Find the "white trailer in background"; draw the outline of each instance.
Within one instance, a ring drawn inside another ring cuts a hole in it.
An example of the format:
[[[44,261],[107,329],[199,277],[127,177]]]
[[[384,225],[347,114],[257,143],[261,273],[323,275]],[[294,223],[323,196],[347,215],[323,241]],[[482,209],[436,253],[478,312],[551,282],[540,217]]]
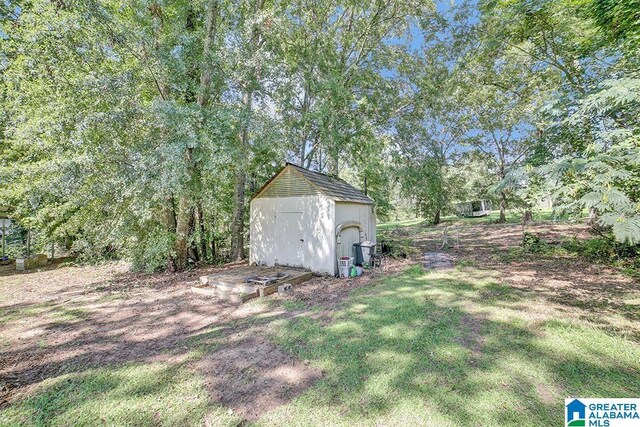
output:
[[[475,200],[475,201],[456,203],[456,209],[459,216],[468,217],[479,217],[489,215],[491,212],[491,202],[488,200]]]

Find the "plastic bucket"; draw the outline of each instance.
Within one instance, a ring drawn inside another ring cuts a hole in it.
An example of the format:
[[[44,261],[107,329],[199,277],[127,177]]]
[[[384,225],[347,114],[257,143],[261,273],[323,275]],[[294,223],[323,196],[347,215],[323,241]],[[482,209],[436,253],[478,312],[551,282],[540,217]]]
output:
[[[349,277],[349,273],[350,267],[348,266],[341,266],[340,269],[340,276],[343,277]]]

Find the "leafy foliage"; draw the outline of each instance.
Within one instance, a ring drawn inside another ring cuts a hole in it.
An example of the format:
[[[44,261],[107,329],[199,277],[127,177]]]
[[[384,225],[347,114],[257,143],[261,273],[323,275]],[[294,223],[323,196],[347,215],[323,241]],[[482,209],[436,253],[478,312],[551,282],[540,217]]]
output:
[[[71,242],[71,250],[88,259],[115,257],[132,259],[140,269],[184,268],[191,262],[217,262],[243,256],[247,199],[286,161],[343,177],[375,199],[380,218],[425,214],[435,223],[455,202],[491,198],[505,221],[507,208],[521,209],[525,217],[551,195],[557,207],[580,216],[585,209],[619,242],[640,243],[640,100],[638,2],[603,0],[488,0],[448,5],[411,0],[350,2],[253,0],[239,3],[211,0],[129,3],[106,0],[52,2],[41,0],[18,3],[8,0],[1,5],[0,100],[5,107],[0,114],[0,203],[14,207],[14,218],[22,227],[40,230],[43,241]]]
[[[231,238],[245,233],[242,219],[246,210],[246,200],[286,159],[344,176],[376,198],[381,215],[390,209],[381,158],[395,91],[381,73],[405,52],[386,42],[389,37],[403,37],[416,14],[432,7],[420,2],[367,3],[245,2],[241,4],[212,1],[122,4],[110,0],[54,2],[37,0],[19,5],[6,1],[2,10],[3,45],[1,93],[7,107],[2,116],[2,160],[0,178],[4,184],[0,196],[1,202],[15,207],[15,219],[26,227],[42,230],[48,240],[73,240],[73,249],[88,259],[116,256],[132,259],[140,268],[185,267],[186,260],[206,262],[225,260],[242,240]]]
[[[605,264],[610,264],[629,269],[631,273],[640,274],[640,251],[638,245],[632,245],[625,243],[618,242],[612,239],[604,238],[592,238],[594,239],[582,240],[574,239],[563,242],[561,246],[568,251],[579,255],[588,261]]]

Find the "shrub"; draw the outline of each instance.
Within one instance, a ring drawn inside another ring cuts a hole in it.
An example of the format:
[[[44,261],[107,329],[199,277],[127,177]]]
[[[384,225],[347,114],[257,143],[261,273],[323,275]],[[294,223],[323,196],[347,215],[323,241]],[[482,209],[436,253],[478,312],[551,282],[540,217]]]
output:
[[[587,260],[593,262],[613,265],[634,270],[640,273],[640,245],[632,245],[616,241],[612,238],[603,237],[584,240],[579,240],[576,238],[563,242],[562,247],[568,251],[575,253]]]
[[[536,235],[528,232],[524,232],[522,248],[527,252],[534,253],[538,253],[542,252],[546,250],[548,246],[547,242],[540,238]]]
[[[173,249],[174,243],[173,235],[157,227],[145,236],[145,241],[130,243],[129,251],[129,255],[133,263],[134,269],[139,270],[143,270],[147,272],[151,272],[163,270],[167,264],[167,254],[171,253]]]

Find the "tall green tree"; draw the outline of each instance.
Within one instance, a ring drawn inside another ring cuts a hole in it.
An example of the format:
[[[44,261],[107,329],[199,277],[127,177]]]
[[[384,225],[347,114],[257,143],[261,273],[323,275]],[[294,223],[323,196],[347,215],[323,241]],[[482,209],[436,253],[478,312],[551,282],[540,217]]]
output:
[[[587,207],[602,226],[612,228],[616,239],[633,243],[640,241],[636,184],[639,172],[636,160],[638,156],[637,85],[637,32],[630,23],[637,17],[633,2],[611,2],[606,0],[560,1],[541,0],[534,2],[482,2],[480,9],[483,13],[482,25],[478,27],[487,45],[501,46],[530,58],[536,66],[536,74],[549,73],[557,78],[547,78],[537,86],[553,90],[553,101],[537,109],[538,127],[543,131],[542,138],[555,145],[554,153],[555,161],[541,169],[550,185],[556,189],[555,197],[567,207],[578,211]]]

